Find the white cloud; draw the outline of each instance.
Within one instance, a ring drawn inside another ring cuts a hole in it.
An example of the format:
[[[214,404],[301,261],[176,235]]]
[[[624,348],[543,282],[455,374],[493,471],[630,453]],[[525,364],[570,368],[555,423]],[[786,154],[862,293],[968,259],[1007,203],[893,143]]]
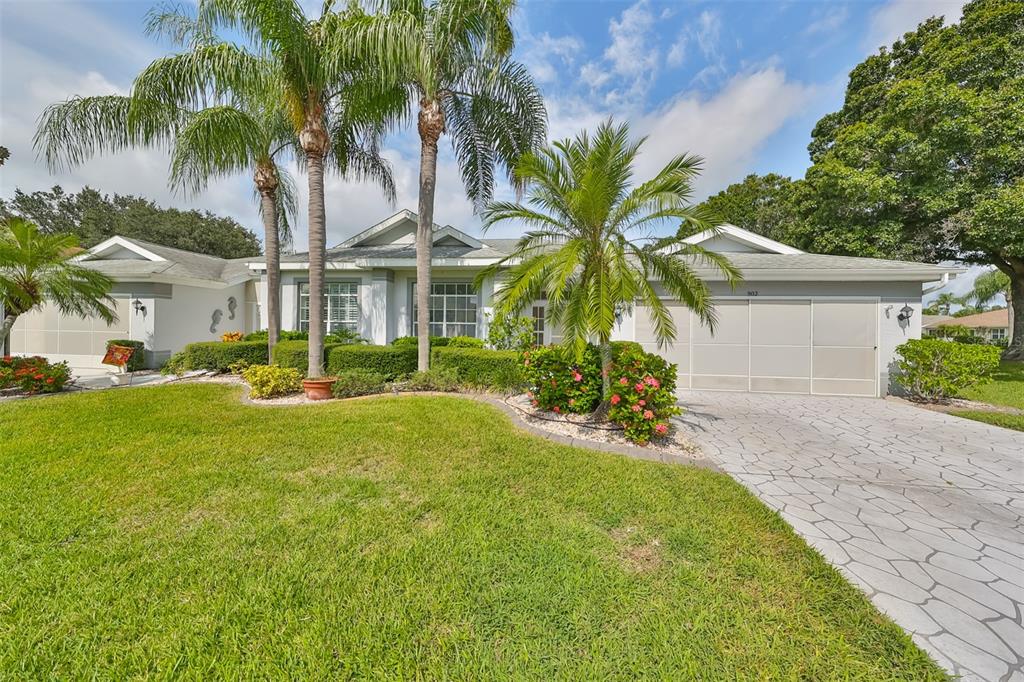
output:
[[[891,0],[876,10],[871,16],[868,34],[864,42],[865,49],[873,53],[883,46],[889,46],[907,32],[912,31],[923,21],[933,16],[944,16],[947,24],[955,23],[961,17],[965,0]]]
[[[695,45],[707,63],[694,77],[692,81],[705,83],[710,82],[712,77],[724,73],[725,69],[724,61],[719,48],[722,28],[721,15],[717,12],[705,10],[692,22],[687,22],[680,31],[676,39],[670,47],[666,56],[666,64],[671,67],[680,67],[685,60],[686,52],[690,45]]]
[[[849,17],[849,8],[845,5],[830,8],[825,13],[821,14],[813,21],[806,26],[803,32],[807,36],[833,33],[842,27]]]
[[[573,66],[576,57],[583,49],[583,43],[579,38],[569,35],[554,37],[546,32],[538,36],[528,34],[524,37],[520,37],[519,43],[522,53],[521,59],[538,83],[552,83],[558,80],[558,76],[562,69]]]
[[[704,57],[710,60],[718,58],[718,46],[721,30],[721,20],[720,15],[716,12],[706,10],[701,13],[698,19],[696,28],[694,30],[696,41]]]
[[[674,43],[670,47],[666,56],[666,63],[672,67],[680,67],[684,61],[686,50],[688,43],[688,36],[686,32],[681,32]]]
[[[647,74],[656,67],[658,62],[658,51],[653,45],[653,30],[655,18],[649,8],[648,0],[640,1],[624,10],[618,20],[612,19],[609,25],[609,31],[612,41],[604,53],[604,57],[610,64],[615,73],[624,76],[635,76]]]

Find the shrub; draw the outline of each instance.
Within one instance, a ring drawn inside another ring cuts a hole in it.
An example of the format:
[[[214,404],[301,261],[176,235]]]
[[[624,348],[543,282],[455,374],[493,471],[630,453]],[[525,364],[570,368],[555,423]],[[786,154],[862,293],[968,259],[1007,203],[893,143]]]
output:
[[[237,342],[242,341],[243,337],[243,332],[235,331],[233,332],[227,332],[221,335],[221,342]]]
[[[145,345],[143,341],[125,339],[109,340],[106,345],[108,352],[111,346],[116,346],[129,347],[133,348],[133,353],[126,366],[126,371],[137,371],[145,369],[146,365],[145,350]]]
[[[626,346],[621,348],[609,374],[612,390],[608,418],[623,427],[625,436],[631,441],[644,445],[656,437],[666,434],[669,428],[668,419],[672,416],[680,413],[675,392],[677,367],[657,355],[645,352],[638,347]]]
[[[484,346],[484,340],[473,337],[462,336],[450,337],[447,347],[454,348],[473,348],[482,349]]]
[[[302,390],[302,377],[298,370],[291,368],[280,367],[273,365],[251,365],[242,371],[242,376],[250,387],[250,397],[261,399],[291,394]]]
[[[970,386],[990,380],[989,376],[999,365],[1000,351],[996,346],[967,344],[935,339],[918,339],[908,341],[895,349],[900,358],[897,362],[897,372],[894,378],[895,382],[916,397],[929,400],[945,400]]]
[[[17,356],[5,356],[0,361],[0,389],[15,386],[27,394],[48,393],[60,392],[71,377],[70,369],[66,362],[51,363],[44,358],[39,356],[23,357]]]
[[[281,330],[279,333],[279,341],[288,340],[308,340],[308,332],[304,331],[290,330]],[[262,341],[266,342],[268,339],[268,330],[260,330],[245,335],[243,338],[244,341]]]
[[[297,369],[304,377],[308,369],[308,342],[304,340],[289,340],[287,341],[279,341],[274,347],[272,355],[272,362],[277,365]],[[338,343],[329,343],[325,341],[324,348],[324,365],[327,365],[330,350],[340,345],[346,345],[352,342]]]
[[[447,392],[459,390],[460,384],[459,377],[452,368],[435,367],[427,371],[418,371],[412,374],[407,382],[403,385],[402,389],[413,391],[436,391]]]
[[[333,395],[337,398],[347,398],[380,393],[385,390],[386,377],[379,372],[357,369],[344,371],[338,374],[332,388]]]
[[[414,336],[404,336],[394,339],[390,344],[398,347],[418,347],[418,337]],[[430,336],[430,344],[431,348],[440,347],[449,345],[451,339],[447,337]]]
[[[328,344],[336,345],[351,344],[365,344],[369,342],[366,339],[358,335],[357,333],[346,328],[341,328],[333,332],[324,336],[325,347]]]
[[[527,351],[522,354],[526,378],[533,404],[543,409],[558,412],[589,413],[597,407],[601,394],[600,357],[597,347],[588,344],[581,358],[577,358],[573,350],[560,346],[547,346]]]
[[[496,316],[490,323],[488,330],[488,338],[487,345],[498,350],[510,350],[525,351],[534,346],[534,323],[531,318],[523,316],[516,317]]]
[[[384,375],[387,380],[403,377],[415,371],[417,366],[417,350],[415,346],[385,346],[348,344],[333,347],[327,354],[328,371],[332,374],[339,374],[347,370],[356,369],[370,370]]]
[[[199,342],[186,345],[182,351],[171,358],[164,367],[163,372],[177,374],[191,370],[211,370],[221,372],[228,371],[229,367],[240,360],[244,360],[253,365],[266,365],[268,361],[267,345],[264,341],[240,342]]]
[[[610,345],[613,361],[617,359],[624,351],[640,352],[645,352],[639,342],[631,341],[612,341]]]
[[[519,353],[508,350],[495,350],[480,348],[469,348],[453,346],[433,349],[431,356],[432,368],[451,370],[463,384],[503,391],[508,391],[520,388],[526,382]]]

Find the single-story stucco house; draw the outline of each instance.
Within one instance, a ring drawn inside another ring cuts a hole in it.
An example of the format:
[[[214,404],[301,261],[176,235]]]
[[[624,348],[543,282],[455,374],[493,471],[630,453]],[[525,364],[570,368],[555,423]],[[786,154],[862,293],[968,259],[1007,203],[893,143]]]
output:
[[[697,267],[716,297],[719,322],[714,334],[698,323],[682,304],[670,300],[678,331],[676,343],[658,350],[644,306],[623,314],[616,338],[637,341],[678,364],[680,388],[872,396],[885,395],[897,344],[921,335],[922,284],[955,276],[962,269],[911,262],[810,254],[731,225],[690,237],[688,241],[728,255],[745,279],[734,291],[714,271]],[[149,356],[157,363],[189,341],[218,339],[223,332],[265,329],[266,264],[263,260],[229,261],[115,237],[83,254],[81,261],[116,278],[121,320],[114,331],[95,321],[68,320],[48,309],[17,322],[13,351],[96,363],[106,339],[127,335],[146,342]],[[400,336],[415,334],[415,213],[402,211],[327,250],[326,314],[329,330],[348,327],[373,343],[385,344]],[[451,226],[435,226],[432,279],[432,334],[447,336],[465,335],[485,338],[496,282],[488,279],[478,289],[472,284],[477,271],[512,252],[516,239],[475,238]],[[282,256],[282,327],[303,330],[308,326],[308,255],[303,253]],[[545,320],[546,302],[540,298],[524,313],[534,319],[537,342],[558,342],[558,332]]]
[[[948,316],[927,316],[923,326],[923,334],[927,336],[946,336],[940,328],[947,327],[961,327],[971,331],[974,335],[982,338],[991,343],[1008,340],[1009,336],[1010,321],[1009,310],[1005,308],[960,317]]]

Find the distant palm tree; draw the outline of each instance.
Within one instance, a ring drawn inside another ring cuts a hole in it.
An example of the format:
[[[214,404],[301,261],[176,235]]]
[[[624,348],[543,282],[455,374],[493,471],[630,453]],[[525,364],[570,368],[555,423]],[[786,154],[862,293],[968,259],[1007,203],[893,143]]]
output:
[[[515,4],[508,0],[379,0],[380,13],[357,18],[350,30],[340,34],[342,51],[375,62],[381,80],[406,87],[411,105],[417,107],[417,127],[421,144],[417,235],[417,284],[418,368],[425,371],[429,364],[429,309],[430,305],[432,233],[439,138],[449,132],[468,196],[479,207],[493,196],[495,164],[510,171],[520,155],[542,145],[546,134],[546,116],[542,97],[525,67],[507,58],[514,45],[510,16]]]
[[[965,301],[972,301],[980,308],[984,308],[994,300],[1000,294],[1005,296],[1009,306],[1010,286],[1010,279],[1006,274],[998,270],[990,270],[980,275],[975,279],[972,290],[964,297]]]
[[[253,50],[228,42],[195,41],[188,51],[154,61],[135,81],[132,96],[189,109],[203,109],[210,100],[273,101],[279,103],[298,143],[299,160],[306,170],[308,185],[309,281],[310,302],[308,376],[321,376],[323,359],[326,228],[324,170],[332,165],[344,176],[370,180],[382,185],[390,198],[394,194],[389,165],[379,156],[379,143],[387,122],[399,117],[405,106],[405,91],[399,87],[384,87],[355,56],[336,49],[356,10],[352,8],[344,15],[332,12],[333,0],[325,0],[322,16],[314,20],[307,18],[297,0],[198,0],[195,21],[208,33],[217,28],[240,31],[255,45]],[[173,32],[174,18],[165,24]]]
[[[684,302],[703,323],[713,328],[717,320],[709,287],[695,272],[689,259],[716,268],[732,286],[739,281],[739,273],[726,257],[670,236],[643,247],[638,241],[650,237],[651,228],[664,221],[692,223],[696,227],[709,228],[702,213],[691,206],[692,180],[700,172],[701,158],[688,155],[674,157],[654,178],[636,185],[633,181],[633,165],[644,140],[630,141],[628,126],[603,123],[592,138],[586,133],[558,142],[544,152],[525,154],[515,168],[516,180],[525,187],[527,203],[493,202],[483,212],[485,227],[511,219],[532,228],[519,241],[513,253],[480,273],[477,282],[508,267],[507,282],[496,294],[495,315],[516,315],[546,290],[549,321],[561,328],[564,339],[579,355],[591,338],[598,341],[605,370],[611,363],[610,339],[619,313],[639,302],[648,307],[659,344],[673,341],[676,333],[673,317],[651,282],[658,281],[670,295]],[[604,372],[604,398],[609,396],[608,375]]]
[[[61,313],[68,315],[95,316],[110,324],[117,320],[113,299],[109,293],[114,282],[106,275],[79,265],[73,259],[78,250],[77,237],[67,234],[42,234],[36,225],[20,217],[10,217],[0,223],[0,302],[4,315],[0,328],[0,345],[6,341],[18,317],[48,302],[56,306]]]
[[[959,297],[951,293],[943,293],[938,295],[933,305],[940,315],[950,315],[952,305],[959,305],[963,303],[963,300]]]

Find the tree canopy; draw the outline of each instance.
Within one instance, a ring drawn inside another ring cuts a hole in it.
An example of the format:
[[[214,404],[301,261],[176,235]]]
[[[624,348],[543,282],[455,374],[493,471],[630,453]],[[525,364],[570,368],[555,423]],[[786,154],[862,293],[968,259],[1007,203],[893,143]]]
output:
[[[735,225],[772,239],[790,244],[804,232],[799,229],[801,217],[796,199],[799,181],[794,181],[786,176],[770,173],[766,175],[749,174],[742,182],[731,184],[725,189],[702,202],[698,207],[717,221]],[[678,236],[684,237],[690,236],[691,226],[684,225]]]
[[[81,246],[88,248],[114,235],[143,240],[170,247],[227,258],[237,258],[261,255],[260,243],[255,234],[232,219],[204,211],[163,208],[148,199],[131,195],[106,195],[88,186],[76,193],[67,193],[58,185],[47,191],[36,191],[29,194],[17,189],[11,200],[0,199],[0,217],[21,216],[37,224],[42,234],[71,234],[76,236]]]

